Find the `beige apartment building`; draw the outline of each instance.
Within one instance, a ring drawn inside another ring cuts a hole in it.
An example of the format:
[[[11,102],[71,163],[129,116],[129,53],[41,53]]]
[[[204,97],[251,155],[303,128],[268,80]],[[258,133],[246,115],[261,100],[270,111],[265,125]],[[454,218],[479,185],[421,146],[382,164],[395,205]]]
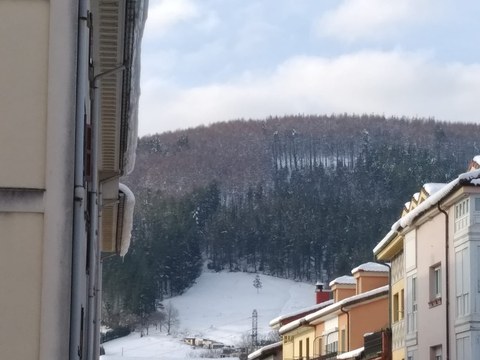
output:
[[[148,4],[141,0],[1,0],[0,5],[0,169],[0,359],[16,360],[95,359],[99,357],[99,335],[101,280],[101,258],[106,252],[124,254],[128,248],[134,197],[132,193],[118,181],[120,177],[132,169],[136,143],[136,126],[139,73],[139,47]]]
[[[392,299],[391,311],[393,336],[393,359],[469,360],[478,358],[480,351],[480,189],[480,157],[475,157],[466,173],[460,175],[448,184],[427,184],[406,204],[401,218],[393,225],[392,229],[374,249],[377,259],[392,262],[392,294],[399,294],[398,299]]]

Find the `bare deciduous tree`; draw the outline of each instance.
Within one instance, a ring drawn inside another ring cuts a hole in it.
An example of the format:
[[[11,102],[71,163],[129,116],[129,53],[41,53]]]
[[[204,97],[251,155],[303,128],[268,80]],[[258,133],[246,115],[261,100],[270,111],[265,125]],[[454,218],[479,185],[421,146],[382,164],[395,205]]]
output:
[[[180,324],[179,317],[179,313],[177,309],[169,302],[165,307],[165,323],[167,331],[167,334],[170,335],[172,330],[179,326],[179,322]]]

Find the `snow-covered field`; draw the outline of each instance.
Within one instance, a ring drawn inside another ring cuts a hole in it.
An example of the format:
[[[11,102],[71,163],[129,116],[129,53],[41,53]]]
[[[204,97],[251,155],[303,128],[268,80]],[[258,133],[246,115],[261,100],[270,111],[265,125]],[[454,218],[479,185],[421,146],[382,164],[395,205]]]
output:
[[[260,275],[262,285],[257,294],[257,289],[252,285],[256,274],[223,272],[217,273],[204,271],[194,286],[181,296],[173,298],[169,300],[179,312],[180,324],[175,335],[168,336],[164,333],[157,332],[151,329],[149,335],[142,337],[137,333],[131,334],[127,337],[111,341],[104,344],[106,355],[102,356],[101,360],[154,360],[201,359],[206,360],[203,349],[194,349],[181,341],[187,336],[196,336],[222,342],[227,345],[238,345],[246,334],[251,334],[253,309],[258,311],[258,338],[265,337],[270,331],[268,324],[272,319],[282,314],[290,313],[303,308],[312,306],[315,302],[315,289],[313,285],[268,276]]]

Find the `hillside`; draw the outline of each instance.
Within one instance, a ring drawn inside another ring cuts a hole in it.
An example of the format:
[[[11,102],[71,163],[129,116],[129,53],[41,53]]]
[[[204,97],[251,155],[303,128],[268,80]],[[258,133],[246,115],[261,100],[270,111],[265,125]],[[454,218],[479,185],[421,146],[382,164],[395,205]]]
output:
[[[195,282],[205,261],[210,269],[217,271],[252,272],[313,283],[318,280],[324,281],[347,272],[353,265],[372,260],[372,248],[387,232],[400,215],[403,204],[427,182],[444,183],[465,170],[468,163],[478,151],[479,125],[451,124],[419,119],[389,119],[371,116],[298,116],[255,121],[238,121],[153,136],[140,139],[135,172],[126,181],[134,189],[137,202],[134,219],[132,247],[124,259],[112,258],[104,260],[104,306],[109,309],[108,315],[131,313],[143,317],[154,309],[155,301],[181,294]]]
[[[478,151],[479,125],[437,122],[431,119],[386,118],[378,116],[337,115],[333,116],[309,116],[299,115],[262,120],[236,121],[218,123],[208,126],[144,137],[139,140],[135,171],[125,180],[135,189],[143,187],[162,191],[169,195],[183,195],[199,187],[205,187],[214,180],[218,181],[223,192],[243,191],[261,181],[269,186],[273,183],[273,169],[278,168],[300,169],[320,164],[326,167],[333,166],[339,161],[351,165],[358,157],[367,142],[374,147],[386,144],[393,146],[411,147],[431,150],[437,158],[446,157],[451,161],[462,164]]]
[[[271,330],[268,325],[269,321],[280,315],[292,312],[313,305],[315,300],[314,286],[308,284],[266,276],[261,276],[262,287],[258,294],[253,285],[254,274],[221,272],[217,273],[204,271],[193,286],[181,296],[174,297],[169,300],[179,312],[180,323],[173,336],[168,336],[163,332],[155,332],[153,327],[149,335],[141,338],[138,332],[124,338],[111,341],[104,344],[107,355],[100,357],[104,360],[131,360],[140,358],[147,359],[199,359],[204,350],[195,350],[181,342],[184,336],[196,336],[222,342],[228,345],[238,345],[246,335],[250,335],[252,326],[252,312],[255,308],[258,313],[258,338],[265,338]]]

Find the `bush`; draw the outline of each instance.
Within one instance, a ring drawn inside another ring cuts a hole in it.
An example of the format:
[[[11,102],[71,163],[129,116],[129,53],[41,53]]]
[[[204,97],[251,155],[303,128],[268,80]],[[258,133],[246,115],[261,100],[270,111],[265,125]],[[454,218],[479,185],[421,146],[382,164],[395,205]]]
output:
[[[102,343],[115,339],[129,335],[131,331],[128,327],[116,327],[118,328],[108,330],[106,333],[102,333],[101,336],[101,343]]]

